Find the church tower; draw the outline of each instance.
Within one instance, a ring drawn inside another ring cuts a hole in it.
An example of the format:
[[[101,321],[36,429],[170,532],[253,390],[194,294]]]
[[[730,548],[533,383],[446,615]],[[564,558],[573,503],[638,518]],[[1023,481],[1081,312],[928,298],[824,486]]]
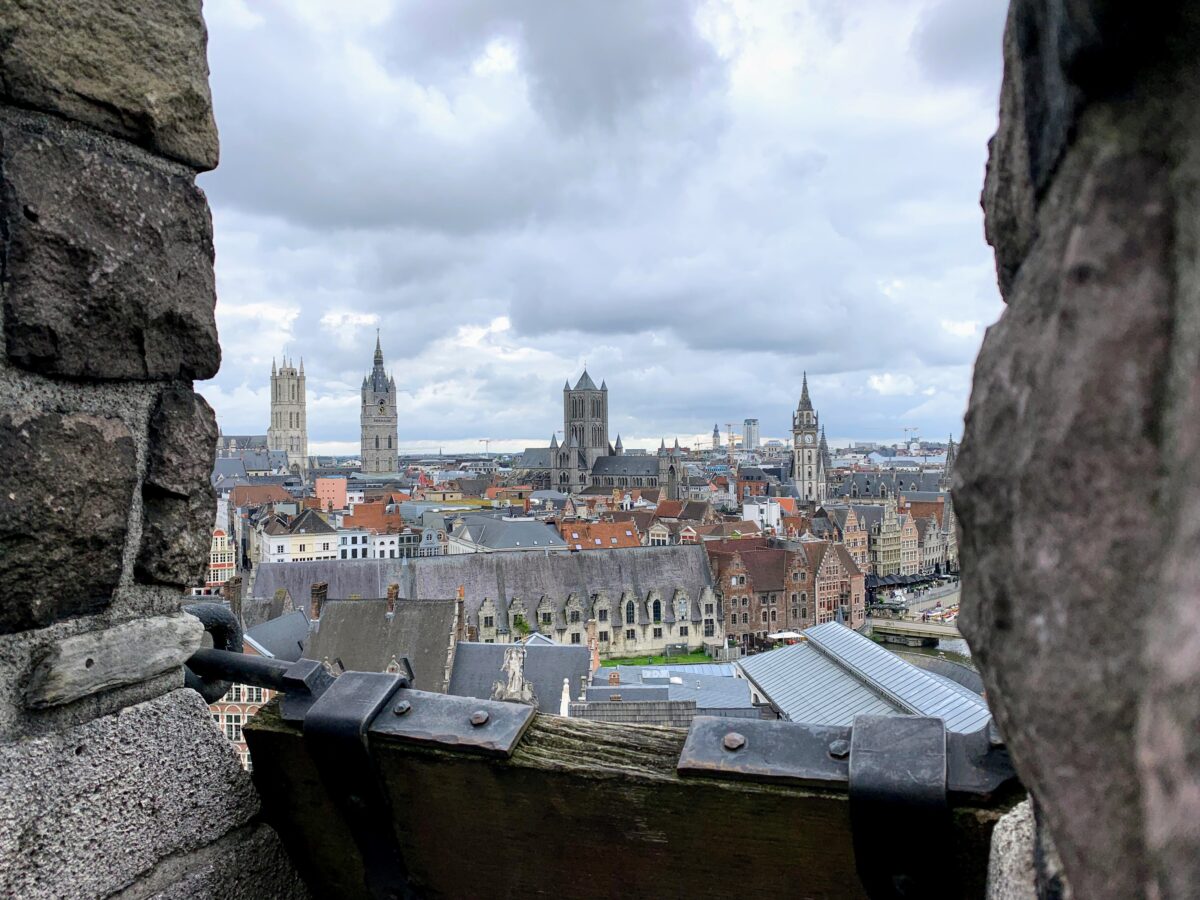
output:
[[[801,397],[793,417],[793,480],[798,490],[800,499],[820,503],[825,502],[827,489],[824,454],[820,446],[822,432],[809,395],[806,372],[804,372]]]
[[[607,391],[605,382],[598,389],[585,369],[574,388],[564,383],[564,446],[577,448],[583,456],[589,472],[597,458],[609,455]]]
[[[712,435],[712,450],[717,451],[721,450],[721,435],[717,424],[714,424]]]
[[[385,372],[381,346],[378,335],[372,371],[363,379],[362,390],[361,435],[361,460],[363,473],[394,473],[397,468],[398,441],[397,436],[398,415],[395,379]]]
[[[285,356],[279,369],[272,359],[271,380],[270,422],[267,435],[267,449],[287,452],[289,470],[298,475],[307,471],[308,463],[306,421],[306,400],[304,367],[302,358],[298,370]]]

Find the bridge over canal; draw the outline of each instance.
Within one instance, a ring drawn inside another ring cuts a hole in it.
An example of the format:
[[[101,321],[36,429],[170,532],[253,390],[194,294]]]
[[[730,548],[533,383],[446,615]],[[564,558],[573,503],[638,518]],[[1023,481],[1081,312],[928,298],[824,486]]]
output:
[[[944,639],[960,639],[961,635],[956,624],[872,617],[867,619],[867,623],[872,633],[878,635],[888,642],[900,643],[912,646],[925,645],[931,646]]]

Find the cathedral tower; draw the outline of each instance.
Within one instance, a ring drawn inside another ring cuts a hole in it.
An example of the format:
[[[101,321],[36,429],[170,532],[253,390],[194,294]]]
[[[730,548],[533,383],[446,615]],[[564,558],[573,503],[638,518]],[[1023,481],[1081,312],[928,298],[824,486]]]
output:
[[[298,370],[285,356],[279,369],[272,360],[270,420],[267,437],[268,449],[287,452],[289,470],[300,475],[307,470],[308,463],[306,421],[306,403],[304,367],[302,358]]]
[[[378,335],[372,371],[363,379],[362,390],[361,431],[361,464],[363,473],[392,473],[396,471],[398,447],[397,432],[398,418],[395,380],[385,372],[381,346]]]
[[[804,372],[801,397],[793,417],[793,479],[802,500],[820,503],[825,501],[827,488],[825,468],[825,455],[820,446],[822,432],[809,395],[806,373]]]

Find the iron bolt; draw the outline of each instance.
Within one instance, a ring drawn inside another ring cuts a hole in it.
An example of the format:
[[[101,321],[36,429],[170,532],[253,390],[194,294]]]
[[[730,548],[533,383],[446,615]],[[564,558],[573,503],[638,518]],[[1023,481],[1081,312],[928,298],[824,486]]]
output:
[[[828,750],[829,755],[836,759],[842,759],[847,757],[850,752],[850,745],[848,741],[841,739],[832,741],[829,745]]]
[[[489,713],[483,710],[477,710],[471,714],[470,719],[471,724],[476,727],[484,725],[489,719]]]
[[[746,739],[742,734],[735,732],[730,732],[725,735],[723,739],[723,744],[726,750],[733,751],[740,750],[746,743]]]
[[[397,716],[401,716],[406,714],[411,711],[412,706],[409,701],[404,700],[397,703],[393,708],[393,714]]]

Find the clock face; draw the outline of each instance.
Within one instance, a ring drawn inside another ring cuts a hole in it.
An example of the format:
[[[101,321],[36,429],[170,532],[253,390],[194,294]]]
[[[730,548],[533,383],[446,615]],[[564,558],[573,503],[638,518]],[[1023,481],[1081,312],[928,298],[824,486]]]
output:
[[[804,436],[804,440],[806,444],[812,444],[814,439],[813,435],[811,433]]]

